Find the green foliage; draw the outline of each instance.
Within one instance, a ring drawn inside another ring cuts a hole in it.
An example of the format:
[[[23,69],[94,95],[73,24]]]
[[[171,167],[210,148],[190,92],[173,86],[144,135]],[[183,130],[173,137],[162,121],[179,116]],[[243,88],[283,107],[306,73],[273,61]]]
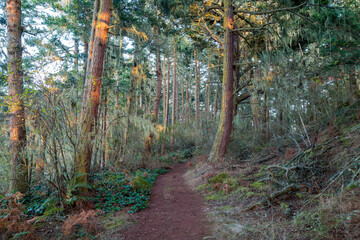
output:
[[[145,179],[144,174],[141,170],[137,170],[139,171],[136,171],[135,176],[132,181],[133,183],[134,188],[136,191],[145,192],[151,189],[151,186],[149,182]]]
[[[32,187],[28,194],[24,197],[24,203],[26,207],[25,210],[25,214],[31,216],[42,216],[46,217],[61,213],[64,209],[64,208],[61,202],[61,198],[58,197],[58,193],[59,192],[55,191],[49,194],[46,188],[37,184],[36,186]]]
[[[266,183],[259,181],[257,181],[255,182],[251,184],[250,183],[250,187],[257,188],[255,189],[260,190],[266,187],[267,185]]]
[[[211,184],[204,184],[200,185],[196,187],[196,191],[201,191],[210,189],[212,186]]]
[[[179,151],[169,153],[169,154],[162,156],[159,158],[161,162],[171,163],[176,162],[185,162],[193,156],[193,153],[194,149],[192,146],[191,148],[187,148]]]
[[[134,173],[114,172],[116,173],[100,173],[91,177],[93,191],[96,191],[96,195],[93,200],[96,205],[96,208],[100,209],[107,213],[113,211],[117,211],[129,206],[130,208],[129,212],[132,213],[146,208],[150,198],[151,188],[154,184],[157,176],[168,171],[164,169],[158,169],[154,170],[139,170]]]
[[[221,173],[217,175],[216,176],[209,179],[208,182],[211,183],[223,183],[225,179],[230,178],[230,175],[226,173]]]

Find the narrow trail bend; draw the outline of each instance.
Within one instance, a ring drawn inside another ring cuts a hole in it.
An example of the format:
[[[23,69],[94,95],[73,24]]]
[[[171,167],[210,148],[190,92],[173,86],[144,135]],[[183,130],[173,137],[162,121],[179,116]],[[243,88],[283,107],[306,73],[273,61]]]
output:
[[[137,224],[131,228],[124,231],[124,236],[125,240],[200,240],[207,236],[206,219],[202,206],[201,197],[189,188],[185,182],[183,176],[186,170],[186,164],[178,164],[171,171],[163,175],[159,176],[153,189],[148,208],[136,215]]]

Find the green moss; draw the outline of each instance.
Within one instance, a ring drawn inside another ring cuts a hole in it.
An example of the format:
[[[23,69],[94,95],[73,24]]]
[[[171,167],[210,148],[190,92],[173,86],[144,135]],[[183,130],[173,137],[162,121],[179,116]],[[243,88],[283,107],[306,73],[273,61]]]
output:
[[[224,180],[231,177],[230,176],[230,175],[226,173],[221,173],[217,175],[216,176],[209,179],[208,182],[211,183],[223,183]]]
[[[209,201],[219,201],[227,199],[225,198],[227,197],[223,195],[218,193],[216,193],[211,195],[210,195],[206,197],[206,200]]]
[[[258,181],[255,182],[250,185],[250,186],[257,189],[258,190],[260,190],[266,187],[267,185],[266,183]]]
[[[211,184],[203,184],[201,185],[200,185],[196,187],[196,191],[202,191],[205,190],[203,191],[208,190],[211,188]]]
[[[239,184],[239,183],[238,179],[231,177],[226,179],[225,179],[223,183],[226,184],[227,184],[232,188],[236,188]]]
[[[245,194],[245,198],[250,198],[254,196],[258,196],[258,194],[254,192],[248,192]]]
[[[126,224],[127,223],[129,223],[124,219],[115,219],[111,222],[109,222],[105,224],[105,228],[108,230],[115,228],[120,228]]]
[[[250,190],[250,189],[246,187],[241,187],[241,186],[237,188],[235,188],[237,189],[233,191],[233,194],[237,194],[242,195],[245,193],[249,192]]]

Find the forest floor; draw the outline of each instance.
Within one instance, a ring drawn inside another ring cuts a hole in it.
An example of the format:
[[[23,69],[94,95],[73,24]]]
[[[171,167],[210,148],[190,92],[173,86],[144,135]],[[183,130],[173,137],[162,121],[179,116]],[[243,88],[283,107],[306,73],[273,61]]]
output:
[[[126,229],[123,233],[123,238],[127,240],[146,240],[157,240],[162,239],[173,240],[185,239],[189,240],[209,239],[207,235],[209,223],[207,223],[206,216],[201,196],[194,192],[186,183],[183,177],[186,170],[186,164],[182,163],[174,166],[171,171],[158,177],[155,185],[152,191],[151,197],[148,208],[134,215],[136,224]]]

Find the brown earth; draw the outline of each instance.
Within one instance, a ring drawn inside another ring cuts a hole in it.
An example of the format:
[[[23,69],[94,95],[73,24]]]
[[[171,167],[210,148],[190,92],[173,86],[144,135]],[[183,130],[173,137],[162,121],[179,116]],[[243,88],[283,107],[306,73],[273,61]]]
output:
[[[134,227],[125,230],[123,234],[126,240],[200,240],[207,236],[207,224],[202,204],[201,197],[189,188],[185,182],[183,176],[186,170],[186,164],[180,164],[175,166],[171,171],[163,175],[159,176],[153,189],[148,208],[141,212],[135,215],[135,219],[137,223]]]

